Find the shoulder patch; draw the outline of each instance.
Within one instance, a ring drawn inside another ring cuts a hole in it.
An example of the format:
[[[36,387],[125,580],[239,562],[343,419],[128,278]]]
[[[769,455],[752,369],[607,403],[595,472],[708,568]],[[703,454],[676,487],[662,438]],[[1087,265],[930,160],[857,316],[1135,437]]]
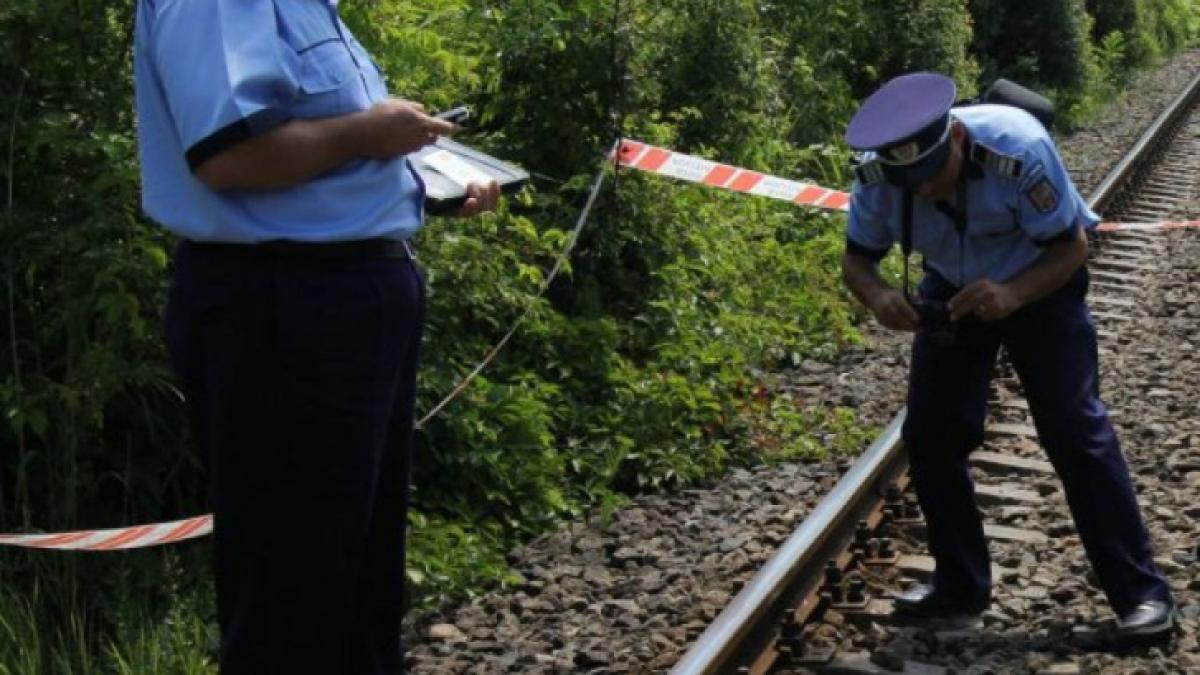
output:
[[[873,158],[862,162],[853,167],[854,174],[857,180],[864,186],[873,186],[884,182],[885,178],[882,167],[878,159]]]
[[[1023,193],[1039,213],[1050,213],[1057,209],[1060,197],[1057,189],[1049,177],[1043,176],[1034,182]]]
[[[1019,157],[1001,153],[975,140],[971,145],[970,159],[977,164],[986,168],[1007,179],[1016,179],[1020,177],[1023,169],[1024,161]]]

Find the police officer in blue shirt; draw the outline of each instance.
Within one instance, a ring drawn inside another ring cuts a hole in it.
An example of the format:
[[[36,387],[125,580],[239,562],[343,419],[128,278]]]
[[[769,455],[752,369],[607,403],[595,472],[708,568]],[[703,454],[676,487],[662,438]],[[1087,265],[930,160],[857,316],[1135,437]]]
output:
[[[177,252],[164,323],[173,364],[185,392],[209,475],[209,493],[215,517],[215,574],[221,639],[220,662],[224,675],[403,673],[401,636],[406,522],[418,352],[425,308],[424,284],[407,242],[422,226],[424,187],[405,156],[455,128],[427,114],[420,104],[389,97],[379,70],[337,14],[337,0],[138,0],[134,66],[145,212],[184,240]],[[500,190],[493,184],[471,186],[459,216],[493,209]]]
[[[895,598],[896,613],[912,619],[956,619],[978,615],[989,606],[992,581],[987,547],[968,469],[968,454],[982,442],[989,383],[997,351],[1002,344],[1021,380],[1041,441],[1060,476],[1080,536],[1102,586],[1117,615],[1120,635],[1140,638],[1165,634],[1173,625],[1173,605],[1168,584],[1156,569],[1125,461],[1098,392],[1096,333],[1085,302],[1087,241],[1085,233],[1099,222],[1074,187],[1044,126],[1026,111],[1006,105],[955,106],[956,89],[952,80],[936,73],[915,73],[892,79],[865,101],[845,133],[851,147],[865,153],[856,173],[842,267],[846,285],[885,327],[915,332],[903,438],[937,569],[932,584],[919,586]],[[882,281],[877,265],[894,243],[923,253],[925,273],[916,298]]]

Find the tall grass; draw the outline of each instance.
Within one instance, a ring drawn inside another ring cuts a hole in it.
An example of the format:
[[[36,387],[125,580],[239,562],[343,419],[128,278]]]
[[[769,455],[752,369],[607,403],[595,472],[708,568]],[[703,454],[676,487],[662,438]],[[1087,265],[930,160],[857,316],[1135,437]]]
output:
[[[0,675],[21,675],[46,672],[42,667],[43,652],[41,636],[32,606],[28,599],[19,595],[13,590],[0,588]]]
[[[166,551],[146,551],[129,556],[143,559],[134,562],[132,574],[116,573],[109,584],[92,595],[59,584],[50,588],[36,582],[28,585],[8,584],[0,591],[0,675],[215,675],[218,634],[214,620],[211,586],[207,579],[207,566],[200,555],[182,556]],[[88,597],[101,596],[108,600],[102,605],[88,605]]]

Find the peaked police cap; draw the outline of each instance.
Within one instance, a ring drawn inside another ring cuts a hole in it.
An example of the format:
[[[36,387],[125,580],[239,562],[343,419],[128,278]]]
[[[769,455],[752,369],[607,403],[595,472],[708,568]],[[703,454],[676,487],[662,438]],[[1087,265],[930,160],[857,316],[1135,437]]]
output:
[[[899,76],[889,81],[864,101],[850,122],[845,137],[850,147],[857,151],[875,151],[888,181],[903,187],[914,188],[936,175],[944,165],[950,149],[950,109],[954,104],[957,92],[954,81],[939,73],[919,72]]]

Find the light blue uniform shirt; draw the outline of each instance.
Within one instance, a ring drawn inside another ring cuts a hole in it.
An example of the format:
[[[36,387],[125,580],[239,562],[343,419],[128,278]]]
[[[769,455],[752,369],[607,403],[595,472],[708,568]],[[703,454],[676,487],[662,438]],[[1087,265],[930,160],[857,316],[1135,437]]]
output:
[[[404,156],[388,160],[359,159],[295,187],[266,191],[213,191],[196,178],[192,171],[205,160],[242,141],[271,130],[291,120],[337,116],[364,110],[389,97],[381,73],[337,14],[337,0],[138,0],[134,64],[144,209],[149,216],[182,237],[196,241],[253,242],[282,239],[298,241],[342,241],[379,237],[406,238],[422,227],[424,187]]]
[[[1004,282],[1030,266],[1041,254],[1043,245],[1078,226],[1091,230],[1101,219],[1090,210],[1069,177],[1051,138],[1039,122],[1025,111],[1004,105],[978,105],[951,109],[952,115],[963,122],[969,134],[964,169],[967,173],[967,225],[961,248],[953,217],[937,209],[933,202],[914,194],[913,249],[923,255],[926,263],[953,285],[962,286],[982,278]],[[868,185],[855,181],[846,237],[855,245],[882,257],[893,244],[901,242],[903,190],[881,180]]]

